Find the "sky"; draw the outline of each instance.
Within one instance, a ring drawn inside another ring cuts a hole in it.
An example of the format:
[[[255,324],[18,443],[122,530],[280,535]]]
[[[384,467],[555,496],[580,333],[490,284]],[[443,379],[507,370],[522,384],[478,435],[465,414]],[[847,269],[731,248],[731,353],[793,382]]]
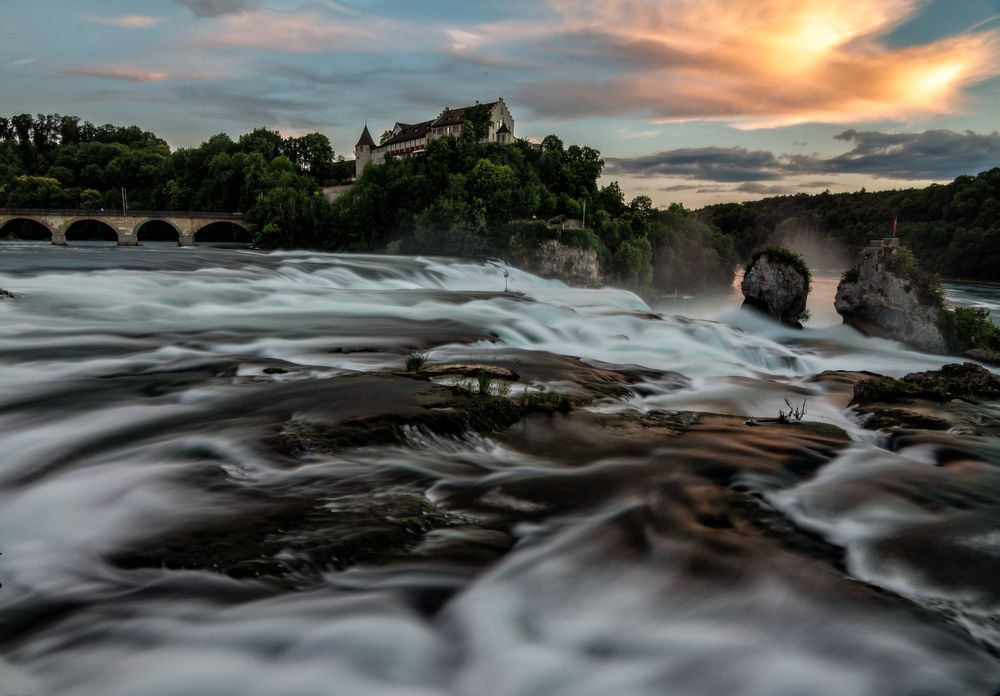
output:
[[[220,131],[233,136],[263,126],[292,136],[317,130],[329,136],[337,153],[349,158],[366,120],[376,135],[396,123],[431,119],[443,109],[504,97],[514,117],[516,136],[538,141],[549,134],[600,149],[606,162],[605,181],[619,180],[627,196],[647,195],[660,207],[676,201],[691,207],[793,193],[925,186],[1000,165],[1000,0],[317,0],[4,0],[0,32],[0,113],[69,113],[97,123],[136,124],[165,138],[174,147],[194,146]]]

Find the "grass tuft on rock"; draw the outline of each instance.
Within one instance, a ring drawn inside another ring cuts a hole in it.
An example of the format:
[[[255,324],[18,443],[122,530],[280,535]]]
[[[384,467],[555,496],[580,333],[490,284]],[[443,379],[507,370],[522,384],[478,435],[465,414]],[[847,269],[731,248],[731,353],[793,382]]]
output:
[[[417,372],[421,370],[427,362],[429,355],[425,353],[419,353],[415,352],[408,355],[406,359],[406,370],[409,372]]]

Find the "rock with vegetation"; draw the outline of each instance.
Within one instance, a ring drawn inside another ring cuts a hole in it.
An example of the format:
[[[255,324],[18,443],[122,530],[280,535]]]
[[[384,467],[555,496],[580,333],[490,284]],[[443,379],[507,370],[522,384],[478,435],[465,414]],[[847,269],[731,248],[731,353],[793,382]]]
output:
[[[800,321],[806,317],[806,306],[811,283],[811,274],[808,267],[800,256],[783,247],[769,247],[756,252],[747,267],[741,287],[745,298],[744,307],[751,307],[762,311],[784,323],[795,326],[801,326]]]
[[[851,404],[858,414],[865,417],[864,427],[873,430],[892,428],[939,431],[950,430],[971,434],[995,436],[1000,430],[1000,422],[993,406],[984,402],[1000,398],[1000,377],[977,364],[947,364],[939,370],[909,374],[900,379],[869,374],[854,384]]]
[[[942,289],[937,278],[921,270],[910,251],[902,247],[879,244],[868,248],[861,253],[857,266],[843,275],[836,294],[835,307],[846,323],[869,335],[879,336],[904,342],[922,350],[937,353],[947,353],[949,347],[939,325],[944,306]]]

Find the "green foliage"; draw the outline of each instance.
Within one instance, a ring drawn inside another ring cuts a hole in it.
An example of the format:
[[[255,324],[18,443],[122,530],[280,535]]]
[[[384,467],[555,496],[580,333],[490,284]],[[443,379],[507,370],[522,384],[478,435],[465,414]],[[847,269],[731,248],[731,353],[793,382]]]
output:
[[[571,412],[573,408],[573,403],[568,396],[544,389],[536,390],[527,389],[522,396],[522,404],[527,412],[540,412],[549,413],[558,412],[564,414]]]
[[[416,372],[422,369],[426,363],[429,355],[425,353],[416,353],[416,352],[408,355],[406,359],[406,370],[409,372]]]
[[[924,304],[941,308],[944,304],[944,293],[940,280],[936,275],[928,273],[922,269],[911,251],[907,247],[902,247],[891,254],[887,266],[887,270],[895,275],[908,281],[911,290],[915,290],[920,301]]]
[[[484,395],[488,395],[492,392],[493,379],[492,375],[486,370],[480,370],[476,375],[476,379],[478,386],[479,394]]]
[[[957,307],[952,309],[944,308],[940,311],[938,325],[951,352],[962,353],[975,350],[993,354],[1000,354],[1000,328],[991,321],[989,310],[966,307]]]
[[[755,263],[762,257],[767,257],[771,262],[789,266],[795,270],[806,282],[807,288],[811,288],[812,282],[812,277],[810,269],[801,256],[788,248],[779,246],[770,246],[756,251],[752,256],[750,262],[746,265],[745,269],[748,273]]]
[[[614,263],[618,278],[628,286],[641,291],[648,289],[652,280],[652,247],[647,237],[638,237],[622,241],[614,257]]]
[[[246,213],[258,244],[266,246],[317,246],[330,234],[330,206],[319,196],[319,186],[331,175],[335,155],[327,137],[317,133],[286,139],[276,132],[258,129],[240,137],[237,143],[224,134],[215,135],[197,148],[171,150],[164,141],[138,127],[96,126],[71,116],[21,114],[8,119],[0,116],[0,206],[12,207],[121,209],[121,188],[127,188],[131,210],[191,210]]]
[[[744,260],[756,248],[779,236],[780,229],[810,229],[851,253],[858,253],[873,240],[889,236],[893,219],[899,217],[899,235],[912,250],[920,265],[929,271],[953,278],[1000,281],[1000,167],[973,176],[963,176],[946,185],[933,185],[924,189],[852,193],[784,196],[738,204],[734,203],[708,206],[697,213],[702,220],[717,227],[733,240],[738,253]]]

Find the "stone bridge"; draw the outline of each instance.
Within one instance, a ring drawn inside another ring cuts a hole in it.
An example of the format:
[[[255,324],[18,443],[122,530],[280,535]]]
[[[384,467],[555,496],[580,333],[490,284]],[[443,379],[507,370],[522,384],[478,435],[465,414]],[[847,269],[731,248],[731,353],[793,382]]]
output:
[[[248,230],[242,214],[185,212],[141,211],[116,212],[96,210],[4,209],[0,209],[0,235],[7,224],[16,220],[29,220],[37,223],[48,229],[53,245],[67,245],[66,233],[73,224],[83,221],[95,221],[105,224],[116,232],[119,246],[134,246],[138,244],[138,232],[147,223],[157,221],[170,225],[177,233],[178,246],[195,246],[197,233],[208,226],[220,222],[226,222]]]

